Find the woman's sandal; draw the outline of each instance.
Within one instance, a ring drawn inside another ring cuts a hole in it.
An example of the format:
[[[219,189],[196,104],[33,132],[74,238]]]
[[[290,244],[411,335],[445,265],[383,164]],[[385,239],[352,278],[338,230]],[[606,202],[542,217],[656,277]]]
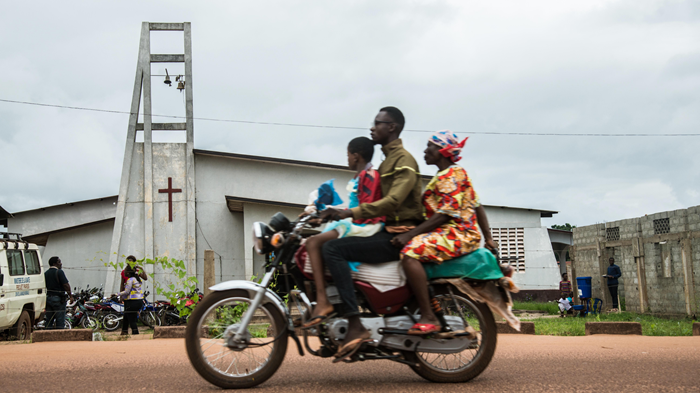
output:
[[[416,323],[408,330],[407,335],[426,335],[434,333],[440,332],[440,328],[433,324],[426,324]]]
[[[313,317],[302,326],[302,329],[309,329],[315,327],[319,325],[327,320],[336,316],[336,312],[331,312],[330,314],[324,315],[318,315]]]

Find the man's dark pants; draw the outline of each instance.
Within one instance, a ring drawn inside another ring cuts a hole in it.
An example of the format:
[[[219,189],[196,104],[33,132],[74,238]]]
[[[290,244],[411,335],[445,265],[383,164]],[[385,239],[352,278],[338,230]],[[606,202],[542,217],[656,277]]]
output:
[[[65,329],[66,305],[66,301],[64,297],[60,296],[47,296],[46,304],[45,329]],[[55,327],[51,326],[55,323]]]
[[[345,318],[359,315],[357,300],[355,294],[353,281],[348,261],[375,264],[400,260],[400,249],[392,245],[391,241],[395,235],[383,230],[370,237],[351,237],[336,239],[325,243],[322,248],[324,261],[330,272],[345,307]]]
[[[617,309],[618,307],[618,285],[613,285],[615,286],[608,286],[612,299],[613,308]]]

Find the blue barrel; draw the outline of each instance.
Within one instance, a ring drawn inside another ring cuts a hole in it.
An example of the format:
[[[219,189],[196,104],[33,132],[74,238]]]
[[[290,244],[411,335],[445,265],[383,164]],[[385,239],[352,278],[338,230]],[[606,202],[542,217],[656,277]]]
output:
[[[578,292],[579,298],[591,298],[591,287],[592,277],[577,277]]]

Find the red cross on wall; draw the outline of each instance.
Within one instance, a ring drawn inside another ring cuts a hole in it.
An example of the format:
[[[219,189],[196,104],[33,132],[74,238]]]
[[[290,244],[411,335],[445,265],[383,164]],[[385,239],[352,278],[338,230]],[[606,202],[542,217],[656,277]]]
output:
[[[183,189],[173,189],[172,186],[172,178],[168,176],[168,188],[166,189],[159,189],[158,192],[161,193],[167,193],[168,195],[168,206],[169,218],[169,222],[172,222],[172,194],[175,193],[181,193]]]

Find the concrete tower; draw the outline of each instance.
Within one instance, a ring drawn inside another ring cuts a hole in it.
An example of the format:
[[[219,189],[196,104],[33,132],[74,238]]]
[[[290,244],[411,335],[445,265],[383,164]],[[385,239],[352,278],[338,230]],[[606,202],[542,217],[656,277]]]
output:
[[[195,177],[193,147],[193,111],[191,29],[190,23],[155,23],[143,22],[139,51],[118,200],[110,251],[109,261],[113,263],[123,261],[125,256],[133,254],[138,258],[168,257],[186,261],[188,275],[196,275],[195,202]],[[152,123],[151,78],[151,63],[185,63],[184,89],[187,120],[183,123]],[[152,54],[150,48],[151,31],[184,31],[184,54]],[[153,130],[170,131],[186,131],[186,143],[153,143]],[[110,268],[105,281],[105,294],[113,293],[118,286],[118,274]],[[143,100],[143,123],[138,122],[141,100]],[[136,142],[137,131],[143,131],[143,142]],[[147,265],[147,273],[153,276],[153,265]]]

